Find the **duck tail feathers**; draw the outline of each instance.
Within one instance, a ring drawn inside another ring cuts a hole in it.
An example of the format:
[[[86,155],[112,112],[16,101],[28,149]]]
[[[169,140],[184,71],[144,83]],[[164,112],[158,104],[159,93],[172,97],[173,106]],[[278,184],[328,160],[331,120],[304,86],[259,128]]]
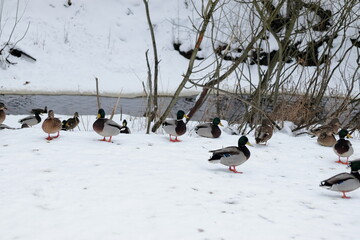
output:
[[[331,184],[327,183],[329,182],[323,181],[322,181],[319,186],[323,188],[329,189],[330,187],[331,189]]]
[[[220,159],[216,159],[210,158],[208,161],[211,163],[215,164],[220,163]]]

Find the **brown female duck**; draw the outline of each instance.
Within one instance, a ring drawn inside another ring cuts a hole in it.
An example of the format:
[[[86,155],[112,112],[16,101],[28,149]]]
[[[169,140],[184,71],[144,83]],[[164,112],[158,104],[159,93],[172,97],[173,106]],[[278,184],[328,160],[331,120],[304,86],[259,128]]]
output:
[[[62,125],[61,121],[57,118],[54,117],[54,112],[53,110],[49,110],[48,113],[48,118],[43,121],[42,127],[43,131],[48,134],[47,140],[51,140],[54,138],[60,137],[59,136]],[[50,134],[55,133],[57,132],[57,135],[53,137],[50,136]]]

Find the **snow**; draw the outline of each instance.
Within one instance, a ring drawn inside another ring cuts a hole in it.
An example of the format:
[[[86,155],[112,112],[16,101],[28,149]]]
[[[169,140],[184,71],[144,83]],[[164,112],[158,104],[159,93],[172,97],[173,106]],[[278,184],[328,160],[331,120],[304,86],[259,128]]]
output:
[[[212,164],[207,161],[210,156],[209,150],[237,144],[239,136],[223,133],[219,139],[201,138],[194,133],[193,129],[197,122],[190,122],[187,133],[179,138],[183,141],[173,144],[163,132],[146,135],[144,119],[124,116],[133,134],[115,136],[112,143],[98,141],[101,137],[94,132],[91,127],[96,116],[82,116],[80,126],[74,131],[61,132],[60,137],[51,141],[45,140],[46,135],[39,124],[27,129],[5,129],[0,131],[0,201],[1,205],[0,232],[1,239],[53,240],[76,239],[96,240],[131,239],[356,239],[358,235],[359,215],[357,209],[360,197],[359,190],[348,193],[351,199],[342,199],[341,194],[318,187],[321,181],[341,172],[350,172],[344,165],[335,163],[337,157],[332,149],[318,145],[315,138],[304,135],[296,137],[291,134],[289,122],[282,131],[276,131],[266,146],[255,144],[253,133],[248,136],[253,145],[250,159],[236,169],[244,174],[234,174],[221,164]],[[14,127],[21,126],[17,122],[24,115],[8,115],[4,124]],[[356,136],[351,141],[355,150],[350,160],[359,158],[360,139]],[[71,116],[55,115],[62,120]],[[114,120],[120,123],[120,115],[115,115]]]

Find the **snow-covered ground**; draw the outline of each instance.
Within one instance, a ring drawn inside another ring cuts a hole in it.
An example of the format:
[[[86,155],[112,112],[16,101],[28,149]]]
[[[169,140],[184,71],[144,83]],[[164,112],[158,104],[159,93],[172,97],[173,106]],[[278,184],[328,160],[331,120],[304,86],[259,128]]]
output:
[[[143,119],[125,116],[133,133],[115,136],[112,143],[97,141],[101,138],[91,128],[96,116],[82,116],[79,130],[62,132],[58,139],[47,141],[40,124],[28,129],[10,130],[0,130],[0,235],[2,240],[18,239],[29,240],[64,240],[68,239],[87,240],[148,239],[330,239],[358,239],[360,190],[348,194],[352,199],[341,199],[341,193],[332,192],[319,187],[320,181],[341,172],[350,172],[345,166],[335,163],[337,157],[332,149],[318,145],[315,139],[305,135],[295,137],[291,134],[288,123],[282,131],[276,131],[267,146],[255,145],[252,132],[248,136],[253,145],[250,159],[238,168],[244,174],[236,174],[229,171],[226,166],[212,164],[207,161],[210,155],[209,150],[237,144],[239,136],[223,133],[219,139],[209,139],[198,137],[193,130],[196,122],[190,122],[187,133],[180,138],[183,142],[175,143],[169,142],[168,136],[161,133],[145,135]],[[13,127],[19,127],[18,120],[24,116],[8,115],[4,123]],[[350,160],[359,158],[360,141],[357,135],[351,141],[356,151]],[[113,120],[120,122],[119,115],[115,115]],[[71,116],[58,116],[63,120]]]

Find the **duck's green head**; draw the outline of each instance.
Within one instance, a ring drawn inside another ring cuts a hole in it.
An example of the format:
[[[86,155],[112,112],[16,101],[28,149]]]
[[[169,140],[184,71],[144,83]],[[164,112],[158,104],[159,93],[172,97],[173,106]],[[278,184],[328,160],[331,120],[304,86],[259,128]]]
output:
[[[241,147],[239,146],[243,146],[247,145],[252,146],[249,141],[247,137],[245,136],[241,136],[238,141],[238,146]]]
[[[122,124],[125,128],[127,125],[127,121],[124,119],[122,123]]]
[[[351,169],[351,171],[359,171],[360,169],[360,159],[356,159],[358,160],[351,161],[350,160],[348,165]]]
[[[185,118],[189,118],[185,113],[184,111],[180,110],[177,112],[177,119],[180,120],[184,118],[185,116]]]
[[[344,137],[352,138],[352,137],[346,129],[341,129],[338,134],[340,138],[346,138]]]
[[[96,119],[103,118],[105,118],[105,113],[104,108],[103,110],[102,108],[98,110],[98,113]]]
[[[219,118],[217,116],[215,119],[214,117],[212,124],[213,122],[213,125],[217,126],[218,125],[223,126]]]

